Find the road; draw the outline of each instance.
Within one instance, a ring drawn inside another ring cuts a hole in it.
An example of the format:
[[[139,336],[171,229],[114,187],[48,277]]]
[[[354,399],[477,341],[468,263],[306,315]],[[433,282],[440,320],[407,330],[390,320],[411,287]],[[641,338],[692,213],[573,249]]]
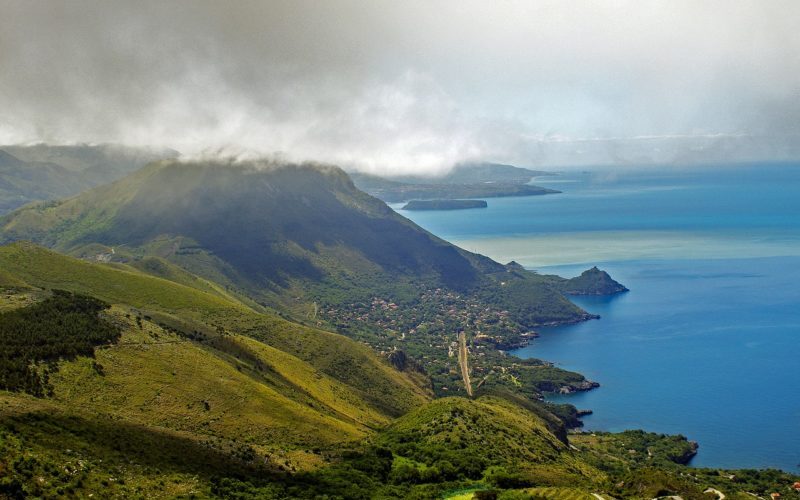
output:
[[[464,331],[459,332],[459,342],[458,359],[462,376],[468,396],[472,397],[473,394],[471,384],[469,373],[468,356],[468,351],[466,343],[466,335]]]

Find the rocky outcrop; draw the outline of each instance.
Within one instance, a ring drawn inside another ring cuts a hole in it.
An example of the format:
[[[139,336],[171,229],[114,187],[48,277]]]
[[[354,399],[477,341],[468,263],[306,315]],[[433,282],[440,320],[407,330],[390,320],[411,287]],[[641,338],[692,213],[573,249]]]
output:
[[[595,266],[590,269],[583,272],[580,276],[559,282],[558,286],[562,293],[569,295],[611,295],[628,291],[627,288],[610,277],[608,273],[599,269]]]
[[[578,383],[561,386],[558,391],[561,394],[570,394],[575,392],[579,392],[586,391],[599,387],[600,383],[588,380],[584,380]]]

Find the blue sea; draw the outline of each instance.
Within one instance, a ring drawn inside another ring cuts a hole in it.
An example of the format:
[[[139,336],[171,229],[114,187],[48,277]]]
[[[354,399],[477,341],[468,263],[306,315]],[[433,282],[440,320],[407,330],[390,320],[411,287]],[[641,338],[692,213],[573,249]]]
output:
[[[599,390],[555,398],[595,412],[584,419],[586,429],[616,431],[639,428],[658,432],[683,434],[701,445],[692,465],[731,468],[778,468],[800,474],[800,164],[753,164],[693,167],[600,168],[537,178],[533,183],[562,190],[563,194],[488,200],[489,208],[442,212],[400,212],[432,232],[467,249],[485,254],[503,263],[514,260],[530,269],[570,277],[596,264],[631,290],[618,296],[575,298],[575,303],[602,318],[576,325],[544,329],[532,344],[515,352],[516,356],[546,359],[601,383]]]

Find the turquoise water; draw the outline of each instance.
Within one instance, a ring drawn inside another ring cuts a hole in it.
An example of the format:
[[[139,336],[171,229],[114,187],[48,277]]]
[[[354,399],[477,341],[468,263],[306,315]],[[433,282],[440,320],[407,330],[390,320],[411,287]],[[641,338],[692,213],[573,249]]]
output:
[[[565,368],[576,370],[601,383],[599,390],[560,398],[596,413],[585,418],[586,429],[619,431],[634,428],[685,435],[701,444],[694,466],[777,468],[800,473],[800,166],[764,164],[686,169],[603,171],[564,174],[535,181],[564,190],[564,195],[489,200],[489,208],[463,211],[402,213],[441,237],[504,262],[515,260],[530,268],[571,276],[596,263],[632,290],[614,297],[579,297],[575,302],[603,319],[543,330],[541,338],[515,354],[550,360]]]

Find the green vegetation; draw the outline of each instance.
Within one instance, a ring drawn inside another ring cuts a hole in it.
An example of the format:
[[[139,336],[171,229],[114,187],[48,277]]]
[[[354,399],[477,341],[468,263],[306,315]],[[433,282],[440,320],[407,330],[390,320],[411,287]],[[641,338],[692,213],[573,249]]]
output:
[[[0,267],[20,281],[32,286],[44,288],[65,288],[78,293],[90,294],[110,303],[136,308],[134,314],[149,317],[188,338],[207,343],[233,332],[239,332],[292,355],[355,389],[394,415],[404,412],[427,398],[426,391],[420,387],[421,380],[413,374],[397,372],[386,360],[379,359],[368,347],[338,335],[293,323],[269,313],[259,313],[240,303],[196,289],[144,274],[132,269],[90,263],[61,255],[29,243],[18,243],[0,248]]]
[[[555,278],[540,276],[517,267],[507,267],[444,242],[395,213],[380,201],[358,190],[344,172],[334,167],[306,165],[180,163],[167,161],[151,165],[122,180],[59,203],[26,207],[1,220],[0,238],[9,241],[28,239],[86,259],[114,264],[142,280],[145,272],[205,293],[192,315],[197,320],[221,324],[230,320],[216,317],[232,302],[246,310],[277,310],[298,322],[343,333],[383,353],[404,352],[414,367],[422,367],[438,395],[458,394],[462,389],[457,371],[453,372],[449,352],[456,333],[463,329],[470,341],[472,368],[486,387],[503,386],[535,398],[547,390],[591,388],[581,377],[549,366],[535,371],[498,351],[526,344],[536,325],[588,319],[592,317],[563,297]],[[120,289],[109,290],[101,271],[88,271],[98,278],[91,290],[112,301],[121,300]],[[124,298],[127,303],[149,311],[146,291],[140,290]],[[40,286],[70,289],[71,277],[58,280],[52,271]],[[187,318],[187,308],[174,304],[165,312]],[[26,266],[26,273],[42,273],[35,264]],[[187,291],[169,295],[186,297]],[[416,369],[409,376],[422,376]]]
[[[640,430],[613,433],[594,432],[590,434],[582,433],[576,434],[571,437],[572,444],[580,448],[584,447],[592,452],[593,458],[588,459],[595,462],[597,467],[609,471],[620,471],[631,466],[657,465],[662,466],[674,464],[687,464],[696,453],[698,444],[689,441],[683,436],[675,436],[645,432]]]
[[[51,297],[39,303],[23,308],[0,313],[0,360],[0,388],[13,391],[23,391],[36,396],[42,396],[53,393],[49,380],[49,375],[59,360],[72,360],[80,356],[93,356],[95,347],[116,341],[120,336],[119,328],[98,316],[108,305],[93,298],[56,290]]]
[[[394,213],[381,202],[358,191],[339,169],[315,166],[181,164],[167,161],[149,166],[120,181],[62,202],[29,206],[1,220],[4,241],[28,238],[81,258],[72,258],[24,241],[0,247],[0,331],[5,351],[0,398],[0,498],[52,497],[155,498],[194,497],[249,498],[533,498],[576,499],[647,498],[678,495],[687,500],[718,495],[704,492],[711,487],[731,498],[764,497],[775,491],[793,499],[793,476],[777,471],[724,471],[685,467],[696,447],[685,438],[640,432],[568,434],[566,427],[578,424],[576,408],[542,402],[542,392],[588,390],[595,384],[545,362],[508,357],[503,351],[529,341],[538,325],[591,318],[564,297],[563,293],[613,293],[621,286],[597,268],[571,280],[528,272],[513,262],[505,266],[447,244]],[[457,362],[458,336],[463,337],[474,398],[446,397],[464,393]]]
[[[605,272],[595,267],[585,271],[577,277],[569,279],[558,279],[554,277],[558,288],[568,295],[608,295],[628,291],[626,287],[615,281]]]
[[[441,498],[454,492],[484,498],[574,498],[597,492],[607,498],[635,497],[666,492],[699,499],[707,486],[733,495],[746,491],[766,493],[787,485],[793,477],[777,472],[689,470],[675,461],[689,446],[684,438],[632,432],[615,435],[573,434],[569,446],[562,421],[570,416],[568,409],[540,403],[487,381],[477,391],[477,400],[453,397],[429,401],[424,376],[414,368],[415,361],[395,351],[385,359],[377,358],[369,347],[339,335],[292,323],[271,313],[256,310],[205,280],[193,287],[152,276],[124,264],[94,264],[60,255],[25,242],[0,248],[0,267],[11,286],[0,297],[4,310],[0,318],[45,318],[37,332],[49,331],[48,339],[61,339],[54,316],[69,323],[73,313],[85,316],[80,338],[95,339],[79,348],[59,341],[44,399],[18,392],[0,392],[0,494],[10,498],[75,496],[175,498],[183,496],[238,498]],[[96,326],[117,336],[102,341],[91,334]],[[551,366],[533,363],[519,370],[547,372]],[[190,286],[196,282],[190,274],[176,275]],[[72,292],[46,292],[54,286],[68,286]],[[25,349],[32,349],[36,339],[25,335]]]
[[[599,477],[599,473],[576,460],[565,444],[554,435],[540,418],[519,406],[504,399],[493,397],[482,397],[475,400],[460,398],[446,398],[438,399],[400,418],[380,435],[378,443],[393,450],[395,454],[411,460],[421,477],[425,468],[437,468],[442,479],[462,478],[475,480],[486,477],[489,482],[508,488],[512,483],[533,484],[545,480],[551,483],[585,481]],[[429,471],[426,475],[431,476],[436,472]]]

